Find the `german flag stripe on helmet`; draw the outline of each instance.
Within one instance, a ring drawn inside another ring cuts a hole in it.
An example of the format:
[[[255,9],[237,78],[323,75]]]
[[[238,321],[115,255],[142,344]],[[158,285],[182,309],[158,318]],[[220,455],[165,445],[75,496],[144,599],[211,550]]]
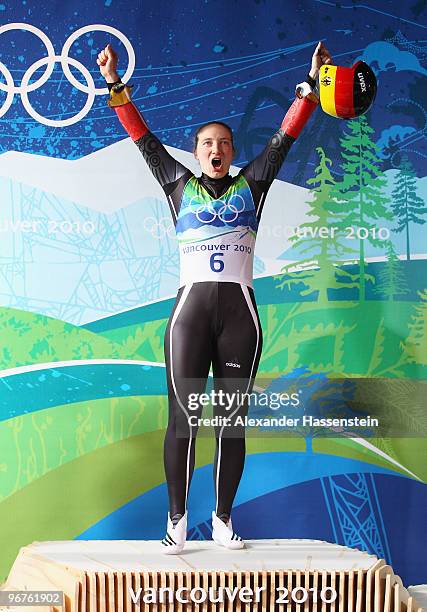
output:
[[[319,74],[319,85],[320,101],[323,111],[333,116],[346,119],[357,117],[366,112],[371,106],[375,98],[377,89],[377,84],[375,75],[371,68],[364,62],[358,61],[351,68],[327,65],[323,65],[320,69]]]
[[[337,114],[335,102],[335,81],[337,69],[337,66],[323,65],[320,69],[319,78],[320,100],[322,108],[327,114],[334,116],[338,116]]]
[[[354,118],[356,115],[354,105],[354,93],[353,89],[354,79],[354,74],[353,70],[345,67],[338,67],[337,70],[335,80],[335,104],[336,112],[338,117]]]
[[[353,66],[354,74],[353,93],[355,114],[358,116],[366,112],[369,108],[375,98],[377,86],[375,75],[370,67],[366,63],[359,61]]]

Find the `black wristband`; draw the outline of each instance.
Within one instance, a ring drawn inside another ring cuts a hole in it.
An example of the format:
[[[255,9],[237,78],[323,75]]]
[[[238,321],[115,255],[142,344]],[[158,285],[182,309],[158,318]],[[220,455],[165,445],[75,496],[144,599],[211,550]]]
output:
[[[120,79],[119,80],[109,83],[108,81],[107,84],[108,89],[111,93],[112,87],[116,85],[122,83]]]
[[[313,79],[308,73],[306,77],[306,82],[309,84],[312,89],[315,89],[317,84],[315,79]]]

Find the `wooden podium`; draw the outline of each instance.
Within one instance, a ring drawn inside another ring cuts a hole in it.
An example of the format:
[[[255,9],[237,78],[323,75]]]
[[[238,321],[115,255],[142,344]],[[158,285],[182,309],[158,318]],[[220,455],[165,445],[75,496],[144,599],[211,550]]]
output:
[[[162,555],[160,543],[151,541],[66,541],[34,543],[21,549],[2,591],[63,591],[65,606],[25,607],[24,612],[60,611],[73,612],[122,612],[157,611],[180,612],[185,610],[222,611],[345,612],[421,612],[421,608],[402,585],[402,581],[385,562],[368,553],[325,542],[310,540],[250,540],[244,550],[230,551],[206,541],[189,541],[180,556]],[[18,611],[16,607],[1,607],[1,610]]]

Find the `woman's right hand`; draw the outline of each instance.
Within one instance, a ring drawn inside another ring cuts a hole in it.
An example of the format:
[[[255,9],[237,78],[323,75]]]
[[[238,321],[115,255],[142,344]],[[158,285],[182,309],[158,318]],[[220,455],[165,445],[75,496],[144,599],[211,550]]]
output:
[[[109,43],[98,55],[97,59],[97,63],[100,68],[100,72],[107,82],[112,83],[116,82],[120,80],[120,78],[117,72],[118,56]]]

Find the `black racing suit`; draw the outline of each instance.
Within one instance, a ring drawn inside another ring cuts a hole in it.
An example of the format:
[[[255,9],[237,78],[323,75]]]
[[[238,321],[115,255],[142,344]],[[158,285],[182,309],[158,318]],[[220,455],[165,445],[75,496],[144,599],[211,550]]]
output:
[[[149,131],[143,119],[131,102],[115,106],[119,118],[139,149],[153,174],[165,192],[177,233],[180,248],[181,268],[180,288],[167,326],[164,343],[169,403],[169,418],[164,447],[164,462],[170,502],[170,515],[184,514],[195,458],[195,438],[202,409],[188,400],[204,392],[211,365],[215,391],[235,394],[234,398],[214,407],[214,416],[223,418],[215,428],[216,448],[214,475],[218,515],[229,515],[244,466],[245,452],[244,428],[239,418],[247,414],[247,401],[241,401],[242,394],[251,392],[262,349],[262,334],[252,286],[252,268],[256,233],[267,193],[295,139],[317,104],[305,98],[294,102],[280,128],[273,136],[263,151],[234,177],[228,175],[218,180],[203,174],[199,178],[171,156],[155,135]]]

